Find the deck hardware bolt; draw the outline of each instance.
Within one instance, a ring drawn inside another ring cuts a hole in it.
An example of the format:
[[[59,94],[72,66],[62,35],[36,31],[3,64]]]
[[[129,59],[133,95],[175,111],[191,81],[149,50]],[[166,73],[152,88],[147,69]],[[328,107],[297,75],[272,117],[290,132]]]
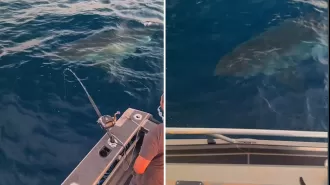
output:
[[[135,118],[133,119],[140,120],[142,119],[142,115],[140,114],[135,114],[133,117]]]

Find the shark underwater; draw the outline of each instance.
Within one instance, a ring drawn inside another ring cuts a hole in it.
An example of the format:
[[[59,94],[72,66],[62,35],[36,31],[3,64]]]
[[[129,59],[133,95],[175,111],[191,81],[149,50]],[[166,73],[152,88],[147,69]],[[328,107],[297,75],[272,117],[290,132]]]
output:
[[[222,57],[218,63],[214,72],[214,76],[230,76],[248,78],[262,74],[268,76],[281,74],[279,75],[286,76],[284,80],[289,80],[288,71],[292,72],[299,62],[312,58],[321,58],[328,54],[328,46],[322,45],[320,41],[320,37],[319,32],[323,32],[327,33],[328,28],[321,28],[320,23],[317,23],[312,26],[301,20],[297,19],[289,19],[284,21],[280,24],[271,28],[257,36],[239,45],[231,52]],[[321,29],[327,29],[325,30],[319,30]]]
[[[135,52],[137,48],[151,42],[151,37],[153,32],[152,28],[147,27],[137,28],[128,28],[126,23],[122,23],[118,28],[99,32],[92,35],[69,44],[65,46],[61,47],[55,52],[58,57],[68,61],[79,62],[87,62],[92,64],[92,65],[100,63],[106,63],[110,61],[118,62],[122,60],[129,55]]]

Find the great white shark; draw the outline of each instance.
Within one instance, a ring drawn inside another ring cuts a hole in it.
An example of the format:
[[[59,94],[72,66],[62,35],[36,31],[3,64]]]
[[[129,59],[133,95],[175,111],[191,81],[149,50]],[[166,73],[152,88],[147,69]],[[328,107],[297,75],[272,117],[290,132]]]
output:
[[[151,41],[152,34],[154,31],[153,29],[148,27],[136,28],[128,28],[126,23],[122,23],[118,28],[114,29],[107,30],[96,33],[88,37],[74,42],[65,46],[61,47],[55,52],[58,57],[65,60],[74,61],[85,62],[100,63],[105,62],[114,61],[118,62],[122,60],[130,54],[134,53],[138,47],[145,45]]]
[[[328,53],[328,46],[321,43],[320,40],[320,32],[327,33],[328,27],[320,26],[322,23],[310,24],[306,24],[306,22],[298,19],[289,19],[284,21],[280,24],[271,28],[259,35],[239,45],[231,52],[222,57],[218,63],[214,72],[214,75],[219,76],[231,76],[247,78],[261,74],[267,75],[267,76],[280,73],[279,72],[294,68],[298,63],[312,57],[315,58],[324,58]]]

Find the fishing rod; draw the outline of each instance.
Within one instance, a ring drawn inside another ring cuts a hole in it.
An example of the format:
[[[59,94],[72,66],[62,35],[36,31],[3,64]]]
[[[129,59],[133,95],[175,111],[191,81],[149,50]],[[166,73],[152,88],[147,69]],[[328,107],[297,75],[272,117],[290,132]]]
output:
[[[100,111],[96,105],[96,104],[90,95],[86,88],[78,77],[71,69],[67,68],[63,72],[65,76],[65,72],[67,71],[71,72],[78,81],[85,92],[87,96],[95,111],[99,118],[98,123],[100,123],[103,127],[104,128],[109,128],[113,127],[117,119],[117,115],[121,114],[120,113],[119,111],[116,112],[113,117],[106,115],[102,116],[101,112]],[[163,114],[161,110],[161,109],[160,105],[157,109],[158,115],[162,118],[160,119],[164,120],[164,118]]]
[[[115,116],[106,115],[102,115],[96,104],[87,90],[87,89],[76,74],[70,69],[68,68],[66,68],[63,72],[65,79],[65,72],[68,71],[73,75],[80,84],[83,89],[85,92],[97,115],[98,117],[97,123],[99,123],[99,124],[104,131],[106,132],[110,139],[110,141],[109,145],[112,147],[116,147],[117,143],[116,141],[120,142],[120,145],[124,147],[124,143],[123,143],[115,136],[109,132],[108,128],[109,129],[115,126],[117,119],[117,115],[121,114],[120,113],[118,110],[114,115]],[[158,114],[164,121],[164,118],[160,105],[157,109]]]
[[[98,117],[102,117],[102,115],[95,103],[91,96],[90,95],[86,88],[81,81],[77,76],[71,69],[67,68],[64,70],[64,74],[66,71],[70,71],[73,74],[80,84],[85,92],[87,96],[95,111],[98,116]]]
[[[114,135],[108,132],[108,129],[113,128],[111,127],[115,126],[117,119],[117,115],[121,114],[120,113],[119,111],[116,112],[113,117],[109,115],[102,115],[91,96],[84,85],[78,77],[71,69],[67,68],[63,71],[64,76],[65,74],[65,72],[68,71],[72,73],[76,79],[78,81],[85,92],[88,98],[96,113],[98,117],[97,123],[99,123],[102,129],[104,129],[108,135],[110,139],[110,145],[111,143],[114,148],[117,144],[117,143]],[[122,147],[124,145],[121,141],[117,139],[121,143]]]
[[[98,119],[97,122],[106,133],[109,137],[109,145],[114,148],[115,147],[116,147],[118,143],[122,148],[123,146],[124,156],[126,156],[127,155],[124,143],[117,138],[114,134],[110,133],[109,129],[115,126],[117,119],[117,115],[121,114],[120,113],[119,111],[116,112],[113,117],[109,115],[102,115],[95,103],[94,101],[87,90],[87,89],[78,77],[71,69],[67,68],[63,71],[64,79],[65,77],[65,72],[67,71],[71,72],[80,84],[84,90],[97,115],[98,115]],[[130,163],[126,157],[127,168],[123,170],[127,171],[129,169],[131,161],[132,163],[133,161],[133,156],[132,154],[131,159]],[[139,132],[136,133],[136,137],[137,139],[138,135]],[[133,151],[135,150],[136,146],[135,144]]]

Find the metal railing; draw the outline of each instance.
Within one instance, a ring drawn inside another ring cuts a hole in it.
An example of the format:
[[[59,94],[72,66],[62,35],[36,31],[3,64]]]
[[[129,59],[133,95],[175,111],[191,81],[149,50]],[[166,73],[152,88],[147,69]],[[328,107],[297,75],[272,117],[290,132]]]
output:
[[[166,134],[175,135],[210,135],[221,139],[226,140],[229,142],[235,142],[235,140],[225,136],[223,135],[240,135],[261,136],[275,136],[288,137],[309,138],[320,138],[327,139],[328,137],[328,132],[305,131],[281,130],[277,130],[255,129],[235,129],[229,128],[231,129],[223,128],[187,128],[171,127],[167,127],[166,130]]]

